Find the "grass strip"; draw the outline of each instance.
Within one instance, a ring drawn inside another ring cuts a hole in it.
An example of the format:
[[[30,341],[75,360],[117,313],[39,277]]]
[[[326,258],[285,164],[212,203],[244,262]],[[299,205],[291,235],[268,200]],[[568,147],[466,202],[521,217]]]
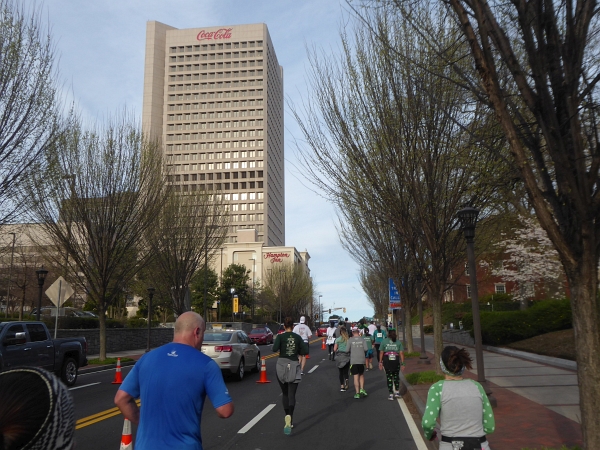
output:
[[[411,385],[424,384],[432,384],[436,382],[444,379],[444,375],[439,375],[434,371],[425,371],[421,372],[416,372],[404,375],[406,379]]]
[[[101,360],[98,358],[88,360],[88,364],[91,365],[99,365],[116,364],[118,359],[119,358],[115,358],[111,357],[109,358],[104,359],[106,360]],[[129,362],[134,361],[132,358],[121,358],[121,362]]]

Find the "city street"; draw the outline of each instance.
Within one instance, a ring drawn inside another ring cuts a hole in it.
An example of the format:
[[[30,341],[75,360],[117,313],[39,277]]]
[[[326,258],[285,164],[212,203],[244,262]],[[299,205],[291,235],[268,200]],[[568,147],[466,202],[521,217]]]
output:
[[[256,384],[260,374],[248,374],[241,383],[226,377],[226,382],[235,405],[235,413],[230,419],[219,419],[207,399],[202,419],[202,433],[204,449],[300,449],[304,450],[310,445],[339,448],[367,450],[391,445],[405,449],[425,449],[416,444],[398,401],[388,401],[384,374],[377,370],[366,372],[366,388],[369,397],[353,400],[354,391],[340,392],[335,363],[327,359],[326,351],[322,350],[318,342],[311,345],[311,357],[308,361],[303,379],[298,389],[293,431],[291,437],[283,434],[284,415],[281,403],[281,392],[275,377],[276,357],[271,357],[270,346],[261,346],[261,354],[267,357],[267,374],[270,384]],[[123,423],[123,416],[115,409],[112,401],[118,386],[111,384],[114,378],[114,369],[81,375],[76,386],[71,392],[74,397],[78,424],[76,433],[77,447],[89,450],[104,450],[119,447]],[[123,367],[124,378],[132,367]]]

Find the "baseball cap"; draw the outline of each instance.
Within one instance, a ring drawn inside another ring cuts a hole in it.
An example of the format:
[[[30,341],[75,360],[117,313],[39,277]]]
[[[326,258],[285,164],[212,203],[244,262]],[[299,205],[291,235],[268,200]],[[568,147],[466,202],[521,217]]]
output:
[[[305,323],[305,316],[301,316],[300,321],[300,323]]]

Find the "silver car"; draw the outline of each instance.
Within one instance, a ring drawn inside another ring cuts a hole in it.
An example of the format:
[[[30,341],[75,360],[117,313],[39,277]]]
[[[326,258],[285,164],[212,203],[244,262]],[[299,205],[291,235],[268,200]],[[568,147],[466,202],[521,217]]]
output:
[[[221,369],[223,373],[232,373],[238,380],[242,380],[246,371],[258,372],[261,367],[261,361],[260,352],[258,346],[253,343],[243,330],[220,330],[210,329],[205,332],[202,348],[202,352],[213,359]]]

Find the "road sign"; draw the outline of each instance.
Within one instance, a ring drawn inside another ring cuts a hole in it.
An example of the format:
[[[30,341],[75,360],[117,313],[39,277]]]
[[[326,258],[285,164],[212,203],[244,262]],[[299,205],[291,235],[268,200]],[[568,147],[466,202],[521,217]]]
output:
[[[394,309],[400,309],[402,305],[401,302],[400,294],[396,287],[392,278],[389,278],[389,301],[390,303],[389,308],[393,310]]]
[[[233,299],[233,311],[234,313],[238,313],[239,311],[239,299],[237,295],[235,295]]]
[[[45,291],[45,292],[48,297],[58,308],[62,304],[69,298],[74,294],[74,290],[66,280],[61,276]]]

